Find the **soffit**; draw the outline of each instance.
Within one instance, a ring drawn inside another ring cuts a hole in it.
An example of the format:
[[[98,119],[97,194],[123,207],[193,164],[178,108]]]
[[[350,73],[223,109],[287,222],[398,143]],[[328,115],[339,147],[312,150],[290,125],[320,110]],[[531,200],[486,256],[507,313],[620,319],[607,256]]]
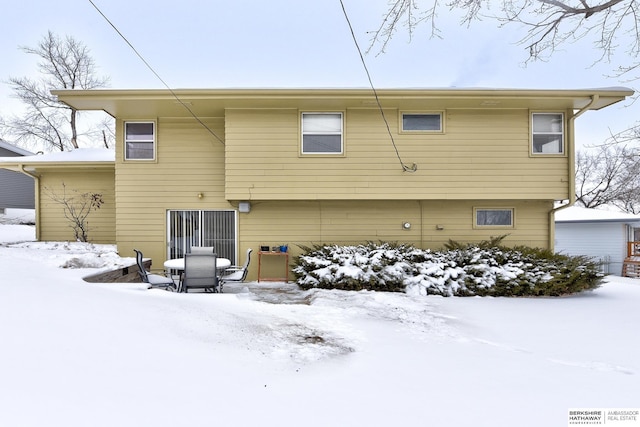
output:
[[[115,117],[130,118],[174,117],[188,117],[193,114],[199,117],[223,117],[225,109],[264,108],[291,108],[305,110],[339,110],[351,108],[377,108],[377,101],[371,89],[180,89],[171,91],[167,90],[60,90],[51,92],[61,101],[79,110],[103,110]],[[409,110],[448,109],[516,109],[551,110],[582,109],[591,103],[594,96],[596,100],[589,108],[596,110],[620,101],[634,93],[630,88],[606,88],[563,90],[476,89],[377,89],[379,102],[385,108]]]

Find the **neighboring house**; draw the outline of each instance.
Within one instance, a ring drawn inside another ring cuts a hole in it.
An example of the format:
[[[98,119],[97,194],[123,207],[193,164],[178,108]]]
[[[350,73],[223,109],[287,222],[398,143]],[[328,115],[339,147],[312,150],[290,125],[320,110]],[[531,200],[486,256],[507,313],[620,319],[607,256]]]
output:
[[[573,206],[558,211],[555,216],[556,228],[555,251],[569,255],[586,255],[602,263],[604,272],[616,275],[621,275],[623,271],[623,264],[628,255],[628,243],[638,239],[634,236],[640,233],[640,216],[626,213]]]
[[[293,256],[301,252],[299,247],[316,243],[347,244],[375,241],[405,242],[423,248],[439,248],[450,239],[462,242],[478,241],[500,235],[509,235],[503,243],[552,248],[554,239],[554,201],[571,200],[574,193],[574,121],[582,112],[601,109],[634,94],[625,88],[570,90],[449,89],[379,89],[377,100],[370,89],[222,89],[200,90],[54,90],[59,100],[79,110],[104,110],[116,119],[116,154],[113,162],[63,161],[27,165],[41,187],[60,188],[61,181],[81,191],[102,191],[105,195],[105,206],[93,213],[94,241],[117,243],[121,256],[133,256],[133,248],[140,249],[159,266],[165,258],[179,257],[192,245],[214,246],[220,255],[241,263],[247,248],[288,244]],[[60,209],[40,194],[38,237],[43,240],[69,239],[70,230],[62,228]],[[262,269],[277,269],[276,257],[263,258]],[[256,278],[257,262],[253,262],[249,278]],[[6,162],[1,167],[17,167]],[[377,102],[384,108],[384,119]]]
[[[34,180],[29,176],[18,171],[0,169],[0,215],[8,208],[25,209],[35,209],[35,203]],[[10,144],[0,139],[0,157],[11,157],[32,156],[33,153]]]

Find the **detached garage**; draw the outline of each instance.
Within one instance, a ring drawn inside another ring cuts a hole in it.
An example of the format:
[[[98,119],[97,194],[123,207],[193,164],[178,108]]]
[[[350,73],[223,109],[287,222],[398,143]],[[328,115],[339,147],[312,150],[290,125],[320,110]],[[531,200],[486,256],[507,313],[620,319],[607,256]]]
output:
[[[616,275],[623,275],[623,264],[628,255],[629,242],[640,240],[640,216],[626,213],[573,206],[559,211],[555,215],[555,251],[569,255],[586,255],[602,263],[603,272]]]

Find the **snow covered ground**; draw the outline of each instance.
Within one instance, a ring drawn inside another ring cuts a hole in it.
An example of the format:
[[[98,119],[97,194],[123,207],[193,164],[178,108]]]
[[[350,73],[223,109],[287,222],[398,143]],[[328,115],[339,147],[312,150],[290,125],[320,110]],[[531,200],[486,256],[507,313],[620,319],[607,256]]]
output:
[[[180,294],[148,289],[138,284],[89,284],[82,277],[124,262],[110,245],[35,242],[32,225],[0,224],[0,315],[0,425],[21,427],[128,426],[455,426],[566,426],[569,408],[638,408],[640,404],[640,281],[612,276],[596,291],[573,297],[537,299],[426,297],[369,292],[299,291],[293,284],[251,284],[225,288],[226,294]]]

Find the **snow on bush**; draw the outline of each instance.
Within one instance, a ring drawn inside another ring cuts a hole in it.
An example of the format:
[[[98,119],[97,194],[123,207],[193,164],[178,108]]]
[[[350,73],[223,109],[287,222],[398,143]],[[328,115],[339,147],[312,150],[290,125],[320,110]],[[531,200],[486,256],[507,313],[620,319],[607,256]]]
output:
[[[597,264],[584,257],[571,257],[552,253],[543,250],[527,248],[510,249],[497,246],[491,248],[484,245],[451,248],[443,251],[434,251],[418,249],[409,245],[396,245],[388,243],[370,243],[352,246],[318,245],[312,248],[303,248],[306,252],[295,259],[293,271],[298,285],[304,289],[317,288],[351,290],[369,290],[399,292],[422,295],[461,296],[560,296],[598,288],[604,276],[599,272]]]

